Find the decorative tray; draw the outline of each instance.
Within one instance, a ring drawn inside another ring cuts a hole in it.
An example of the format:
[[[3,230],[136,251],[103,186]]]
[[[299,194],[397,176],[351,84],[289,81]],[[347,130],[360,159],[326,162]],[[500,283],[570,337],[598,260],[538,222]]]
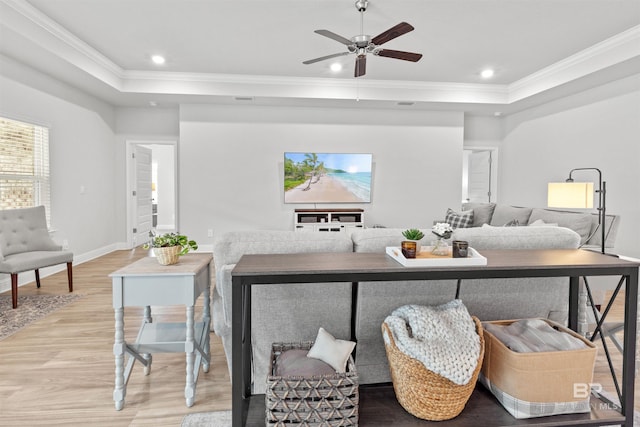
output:
[[[386,247],[386,253],[398,262],[404,266],[411,267],[434,267],[457,266],[482,266],[487,265],[487,259],[470,246],[468,252],[468,257],[464,258],[452,258],[450,254],[446,257],[431,254],[432,246],[423,246],[421,250],[414,259],[405,258],[401,251],[400,247]]]

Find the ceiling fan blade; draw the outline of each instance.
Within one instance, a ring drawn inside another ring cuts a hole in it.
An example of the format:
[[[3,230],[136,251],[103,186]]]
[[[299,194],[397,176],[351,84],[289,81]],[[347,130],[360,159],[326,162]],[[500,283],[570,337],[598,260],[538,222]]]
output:
[[[415,28],[406,22],[402,22],[375,37],[370,41],[374,44],[379,46],[391,40],[409,32]]]
[[[321,29],[322,30],[315,30],[314,32],[339,42],[348,46],[352,45],[355,43],[353,41],[330,31]]]
[[[409,52],[393,50],[385,49],[381,49],[373,52],[374,54],[379,56],[392,58],[415,62],[419,61],[423,55],[418,53]]]
[[[333,58],[350,54],[352,52],[342,52],[340,53],[339,53],[328,55],[305,61],[303,61],[303,64],[311,64],[325,60]]]
[[[355,71],[354,75],[355,77],[359,77],[365,75],[366,71],[366,55],[358,55],[355,64]]]

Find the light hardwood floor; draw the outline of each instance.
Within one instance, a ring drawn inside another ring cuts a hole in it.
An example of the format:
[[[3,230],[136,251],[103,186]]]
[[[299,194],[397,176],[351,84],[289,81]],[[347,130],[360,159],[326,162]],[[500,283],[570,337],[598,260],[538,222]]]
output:
[[[74,292],[85,296],[0,342],[0,426],[179,426],[185,414],[231,408],[231,387],[225,358],[219,338],[211,334],[212,364],[208,374],[200,373],[194,406],[187,409],[184,398],[185,374],[185,354],[154,354],[151,375],[145,377],[139,364],[135,366],[128,385],[124,409],[116,412],[112,398],[115,365],[112,348],[114,339],[114,313],[112,307],[111,281],[107,274],[146,255],[146,251],[139,249],[132,251],[118,251],[74,267]],[[43,279],[39,291],[33,282],[19,288],[20,295],[35,294],[57,294],[67,292],[66,272],[62,272]],[[142,318],[142,308],[125,308],[125,338],[133,342]],[[155,320],[179,321],[184,319],[184,307],[153,307]],[[605,359],[601,356],[596,368],[595,382],[609,384]],[[636,384],[636,408],[640,408],[639,390]],[[621,308],[617,306],[614,315],[621,316]],[[616,360],[620,359],[613,349]],[[11,307],[0,307],[5,311]]]

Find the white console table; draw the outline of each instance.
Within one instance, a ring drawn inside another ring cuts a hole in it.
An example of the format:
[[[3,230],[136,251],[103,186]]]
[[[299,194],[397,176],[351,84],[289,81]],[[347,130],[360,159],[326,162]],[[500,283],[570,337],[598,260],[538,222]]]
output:
[[[115,311],[115,341],[113,350],[116,368],[114,398],[116,411],[123,409],[127,383],[136,360],[144,366],[144,374],[149,375],[152,361],[152,353],[165,352],[186,352],[186,381],[185,394],[186,404],[189,408],[194,404],[195,390],[199,369],[202,363],[204,373],[209,371],[210,359],[209,334],[210,328],[210,302],[211,254],[188,254],[181,257],[177,264],[166,266],[159,264],[156,258],[146,257],[110,274],[113,288],[113,307]],[[127,343],[124,338],[124,306],[144,306],[144,319],[135,342]],[[169,306],[172,305],[186,305],[186,321],[178,323],[153,323],[151,316],[151,306]],[[201,293],[204,297],[202,320],[196,323],[194,319],[194,305]],[[124,367],[125,352],[130,355]]]

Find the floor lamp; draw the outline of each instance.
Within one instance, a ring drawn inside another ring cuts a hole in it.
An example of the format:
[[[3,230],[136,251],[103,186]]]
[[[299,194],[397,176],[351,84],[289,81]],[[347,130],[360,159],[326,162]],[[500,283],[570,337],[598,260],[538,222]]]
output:
[[[591,182],[574,182],[572,175],[574,171],[596,171],[598,174],[598,189],[594,191],[599,194],[598,207],[598,227],[594,232],[600,231],[601,235],[601,253],[605,255],[605,241],[606,235],[605,231],[606,213],[606,182],[602,180],[602,172],[597,168],[577,168],[570,171],[568,179],[564,182],[559,183],[555,182],[548,184],[548,207],[565,208],[593,209],[593,204],[594,184]]]
[[[564,182],[553,182],[548,184],[548,207],[565,208],[593,209],[594,184],[590,182],[575,182],[572,176],[573,172],[580,171],[596,171],[598,175],[598,189],[594,191],[599,194],[598,207],[598,226],[590,238],[599,230],[601,234],[601,253],[605,255],[606,221],[606,182],[602,180],[602,172],[597,168],[577,168],[570,171],[568,179]],[[622,348],[614,335],[624,327],[622,323],[605,324],[604,321],[622,285],[622,279],[618,284],[611,299],[601,317],[594,305],[592,294],[586,277],[583,277],[587,294],[596,322],[596,327],[591,337],[591,342],[599,333],[611,372],[614,372],[610,355],[604,337],[608,335],[616,347],[622,352]],[[621,394],[616,375],[612,375],[618,396],[621,399]]]

